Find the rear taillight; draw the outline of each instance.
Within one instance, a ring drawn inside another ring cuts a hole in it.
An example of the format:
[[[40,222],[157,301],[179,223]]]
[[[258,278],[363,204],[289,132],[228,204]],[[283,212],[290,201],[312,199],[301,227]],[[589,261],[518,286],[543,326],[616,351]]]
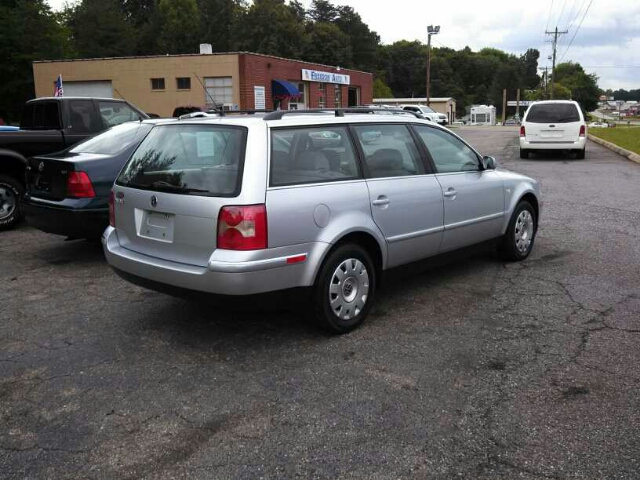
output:
[[[115,195],[113,191],[110,191],[109,196],[108,204],[109,210],[109,224],[110,226],[115,228],[116,224],[115,219]]]
[[[520,127],[520,137],[525,137],[525,127],[526,126],[522,125]]]
[[[261,205],[241,206],[228,206],[222,207],[219,213],[217,231],[217,248],[221,249],[236,250],[254,250],[267,248],[267,223],[266,206],[262,204]]]
[[[73,171],[68,173],[67,184],[67,194],[69,197],[82,198],[91,198],[96,196],[90,179],[86,172],[80,171]]]
[[[581,125],[580,128],[579,136],[581,137],[585,137],[586,131],[586,127],[585,125]]]

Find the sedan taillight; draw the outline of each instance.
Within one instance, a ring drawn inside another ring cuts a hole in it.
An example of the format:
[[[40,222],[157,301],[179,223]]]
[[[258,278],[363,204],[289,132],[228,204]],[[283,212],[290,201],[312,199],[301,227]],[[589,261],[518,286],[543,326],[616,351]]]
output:
[[[266,207],[263,203],[259,205],[241,206],[226,206],[222,207],[219,213],[217,229],[217,248],[221,249],[236,250],[255,250],[267,248],[267,222]]]
[[[67,196],[77,198],[91,198],[95,197],[95,192],[91,180],[85,171],[72,171],[68,173],[67,182]]]

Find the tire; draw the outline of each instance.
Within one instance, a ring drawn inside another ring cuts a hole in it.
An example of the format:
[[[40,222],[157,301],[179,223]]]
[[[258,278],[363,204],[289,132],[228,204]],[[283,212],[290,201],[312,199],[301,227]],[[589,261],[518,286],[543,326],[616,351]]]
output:
[[[24,188],[17,180],[12,177],[4,175],[0,175],[0,231],[11,229],[22,219],[23,215],[20,200],[24,192]]]
[[[586,149],[587,148],[580,150],[579,149],[576,153],[576,159],[585,159]]]
[[[521,261],[528,257],[533,247],[535,238],[537,231],[537,221],[534,208],[527,200],[522,200],[517,204],[506,231],[498,246],[498,252],[503,259],[510,261]]]
[[[347,244],[340,246],[330,253],[323,264],[317,277],[313,292],[314,314],[316,320],[321,327],[336,335],[346,333],[358,327],[366,318],[374,301],[377,282],[377,278],[375,268],[370,256],[365,249],[355,244]]]
[[[520,151],[520,158],[523,159],[528,159],[529,157],[529,151],[521,148]]]

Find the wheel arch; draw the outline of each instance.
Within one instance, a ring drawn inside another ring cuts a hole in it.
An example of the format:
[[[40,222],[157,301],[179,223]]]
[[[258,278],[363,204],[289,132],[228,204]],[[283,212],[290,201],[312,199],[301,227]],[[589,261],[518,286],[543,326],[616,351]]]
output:
[[[363,230],[352,230],[354,231],[345,232],[339,237],[332,241],[330,248],[327,248],[322,257],[320,262],[316,265],[313,277],[313,283],[315,283],[324,263],[331,253],[341,246],[347,244],[352,243],[360,246],[365,249],[372,259],[376,271],[376,275],[379,279],[386,265],[386,245],[381,245],[380,241],[373,233]]]
[[[14,151],[5,149],[0,149],[0,174],[8,175],[16,179],[21,185],[25,186],[25,177],[24,173],[27,165],[27,160],[25,157]]]

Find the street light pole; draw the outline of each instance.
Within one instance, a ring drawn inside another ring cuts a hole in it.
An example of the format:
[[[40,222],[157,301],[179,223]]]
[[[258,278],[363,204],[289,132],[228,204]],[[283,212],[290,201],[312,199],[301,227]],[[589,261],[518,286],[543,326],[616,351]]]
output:
[[[427,28],[428,32],[428,47],[427,58],[426,81],[426,97],[427,105],[430,105],[430,61],[431,39],[431,35],[438,34],[440,30],[440,26],[429,25]]]

